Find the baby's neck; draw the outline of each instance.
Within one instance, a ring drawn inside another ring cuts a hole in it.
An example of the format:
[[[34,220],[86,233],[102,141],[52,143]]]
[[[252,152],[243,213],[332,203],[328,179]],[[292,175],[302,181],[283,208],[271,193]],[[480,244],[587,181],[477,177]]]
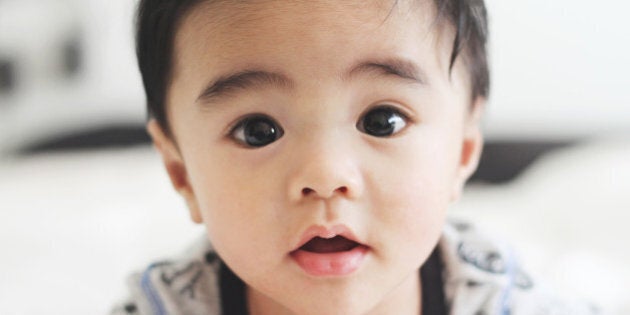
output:
[[[417,271],[410,276],[391,292],[385,296],[382,302],[377,305],[374,309],[365,315],[387,315],[391,314],[414,315],[422,314],[422,289],[420,273]]]

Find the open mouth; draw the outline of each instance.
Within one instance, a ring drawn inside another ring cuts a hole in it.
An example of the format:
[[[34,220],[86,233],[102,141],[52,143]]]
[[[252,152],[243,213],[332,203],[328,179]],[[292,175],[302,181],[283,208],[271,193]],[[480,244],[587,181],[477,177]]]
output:
[[[351,274],[357,270],[362,264],[370,249],[369,247],[349,238],[354,238],[350,232],[342,235],[334,233],[321,233],[314,235],[307,235],[311,237],[302,245],[290,253],[291,258],[308,274],[312,276],[343,276]]]
[[[308,252],[323,254],[327,253],[344,252],[349,251],[361,245],[356,242],[339,235],[328,239],[320,237],[315,237],[313,238],[298,249]]]

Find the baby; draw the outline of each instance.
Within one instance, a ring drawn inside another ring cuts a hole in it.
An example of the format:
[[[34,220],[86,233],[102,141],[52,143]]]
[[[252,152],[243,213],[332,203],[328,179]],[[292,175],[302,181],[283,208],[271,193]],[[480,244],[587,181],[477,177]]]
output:
[[[207,236],[179,258],[156,263],[130,278],[132,298],[113,312],[119,314],[416,314],[550,314],[561,310],[573,314],[591,314],[589,309],[572,308],[539,291],[537,285],[521,269],[507,250],[489,240],[464,223],[446,221],[447,207],[459,198],[463,185],[477,167],[483,143],[479,122],[490,87],[486,55],[487,19],[483,0],[347,0],[288,1],[276,0],[141,0],[138,13],[137,52],[150,112],[148,130],[174,186],[187,203],[192,221],[206,225]]]

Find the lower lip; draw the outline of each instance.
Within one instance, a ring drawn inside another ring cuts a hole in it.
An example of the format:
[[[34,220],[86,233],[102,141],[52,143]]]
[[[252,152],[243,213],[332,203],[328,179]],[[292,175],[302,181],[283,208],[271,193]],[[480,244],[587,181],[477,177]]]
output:
[[[350,274],[359,268],[367,255],[368,249],[366,246],[358,246],[349,251],[329,253],[319,253],[309,252],[302,250],[298,250],[291,253],[291,256],[300,267],[307,273],[314,276],[342,276]]]

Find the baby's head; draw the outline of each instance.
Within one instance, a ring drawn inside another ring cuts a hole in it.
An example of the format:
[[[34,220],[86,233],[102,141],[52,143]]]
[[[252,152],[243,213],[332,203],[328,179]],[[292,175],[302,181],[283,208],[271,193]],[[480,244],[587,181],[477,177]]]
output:
[[[486,56],[486,15],[483,0],[311,1],[142,0],[140,4],[138,26],[138,56],[151,116],[147,127],[161,155],[174,186],[187,202],[193,221],[206,224],[207,233],[220,257],[247,285],[247,297],[251,311],[272,313],[361,314],[372,312],[403,314],[418,309],[419,269],[437,243],[449,204],[458,198],[464,183],[476,168],[482,145],[479,121],[489,84]]]

